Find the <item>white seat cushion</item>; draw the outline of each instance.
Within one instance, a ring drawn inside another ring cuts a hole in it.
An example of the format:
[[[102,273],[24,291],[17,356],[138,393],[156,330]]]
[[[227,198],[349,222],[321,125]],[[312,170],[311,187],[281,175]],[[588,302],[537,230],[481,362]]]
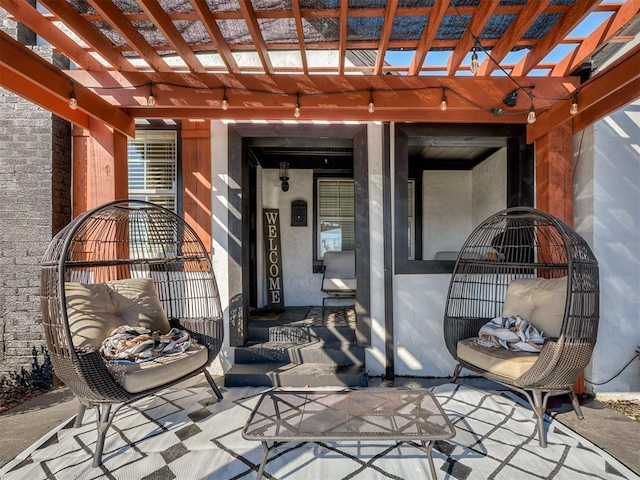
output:
[[[208,352],[205,346],[198,344],[192,343],[188,350],[183,353],[160,356],[153,360],[135,364],[121,364],[107,363],[108,367],[119,384],[129,393],[137,393],[164,385],[180,378],[202,367],[208,361]]]
[[[322,291],[338,293],[343,292],[347,294],[353,293],[356,289],[355,264],[355,251],[338,251],[334,252],[325,252],[323,262],[325,268],[324,273],[322,287]]]
[[[501,347],[486,347],[477,343],[478,338],[474,337],[457,342],[457,356],[459,359],[491,373],[512,379],[516,379],[529,370],[538,359],[538,353],[518,352],[510,351]]]

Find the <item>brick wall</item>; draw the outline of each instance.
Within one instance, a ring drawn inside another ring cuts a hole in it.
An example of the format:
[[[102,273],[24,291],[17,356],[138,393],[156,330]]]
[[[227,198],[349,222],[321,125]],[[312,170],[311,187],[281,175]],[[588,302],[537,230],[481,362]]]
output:
[[[31,365],[31,349],[44,344],[39,297],[39,262],[52,236],[70,220],[71,202],[71,139],[69,123],[4,89],[0,89],[0,324],[0,375]],[[20,34],[21,29],[7,19],[4,11],[0,9],[0,28],[14,37],[29,38],[28,32]],[[53,60],[52,47],[39,46],[33,49],[47,60]],[[57,64],[64,59],[55,59]]]

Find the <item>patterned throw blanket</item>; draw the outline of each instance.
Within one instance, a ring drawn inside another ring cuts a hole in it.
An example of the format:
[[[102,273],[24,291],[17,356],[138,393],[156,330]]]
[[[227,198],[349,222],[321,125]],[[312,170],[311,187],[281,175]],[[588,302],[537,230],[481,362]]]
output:
[[[532,352],[536,353],[540,351],[544,342],[543,334],[525,320],[518,316],[512,316],[508,317],[497,317],[481,327],[479,331],[479,335],[478,344],[491,347],[496,346],[500,346],[509,350],[518,351]]]
[[[110,336],[103,341],[100,351],[107,360],[125,363],[139,363],[151,360],[161,355],[185,352],[189,348],[191,341],[189,333],[173,327],[167,334],[161,334],[157,331],[152,332],[147,328],[122,325],[111,332]]]

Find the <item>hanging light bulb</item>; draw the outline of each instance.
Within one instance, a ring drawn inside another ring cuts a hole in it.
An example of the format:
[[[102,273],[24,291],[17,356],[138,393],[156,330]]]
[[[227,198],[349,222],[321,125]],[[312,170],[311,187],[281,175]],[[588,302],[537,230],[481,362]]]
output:
[[[578,113],[579,109],[578,110],[577,94],[574,94],[572,100],[571,106],[570,109],[570,113],[571,115],[575,115]]]
[[[471,61],[471,65],[470,69],[473,75],[477,75],[479,70],[479,66],[478,55],[476,49],[476,45],[474,45],[472,52]]]
[[[297,95],[297,97],[293,115],[294,115],[295,118],[299,118],[301,113],[299,101],[300,97],[299,91],[296,95]]]
[[[149,92],[147,100],[147,106],[154,107],[156,106],[156,102],[155,98],[153,94],[152,88],[152,84],[150,81],[149,86]]]
[[[223,87],[223,91],[221,105],[221,109],[225,111],[228,109],[228,103],[226,95],[226,87]]]
[[[527,118],[527,122],[530,124],[532,124],[536,122],[536,116],[535,109],[533,105],[532,104],[529,110]]]
[[[69,99],[68,105],[70,109],[75,110],[78,108],[78,104],[77,99],[75,93],[75,84],[72,84],[72,90],[70,94]]]
[[[370,101],[368,107],[368,112],[370,113],[374,113],[375,109],[373,94],[373,89],[370,89]]]
[[[442,89],[442,97],[441,101],[440,106],[441,111],[446,111],[448,107],[448,103],[447,103],[445,91],[446,91],[446,87],[443,86]]]

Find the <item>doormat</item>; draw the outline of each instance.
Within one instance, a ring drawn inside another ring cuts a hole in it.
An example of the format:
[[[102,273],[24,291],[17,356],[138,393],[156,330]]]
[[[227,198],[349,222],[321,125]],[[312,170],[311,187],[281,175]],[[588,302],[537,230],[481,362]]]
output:
[[[242,439],[241,432],[264,387],[221,388],[224,398],[219,403],[204,381],[191,387],[171,388],[122,408],[107,435],[102,466],[92,469],[92,454],[96,441],[93,411],[87,411],[83,425],[73,429],[73,419],[58,427],[0,469],[2,480],[27,479],[167,479],[254,480],[263,454],[261,443]],[[545,416],[545,426],[548,430],[548,448],[539,447],[532,411],[507,392],[483,391],[455,384],[444,384],[431,389],[456,428],[456,436],[451,440],[435,442],[433,456],[438,479],[463,480],[508,479],[529,480],[621,479],[638,480],[639,476],[613,457],[556,420]],[[412,446],[390,442],[343,441],[345,442],[288,443],[273,451],[266,465],[265,479],[397,480],[430,478],[428,461],[424,453]]]
[[[355,308],[352,306],[343,307],[337,306],[325,307],[323,316],[323,307],[313,307],[310,309],[304,322],[307,325],[344,326],[355,328],[356,324],[356,315]]]

